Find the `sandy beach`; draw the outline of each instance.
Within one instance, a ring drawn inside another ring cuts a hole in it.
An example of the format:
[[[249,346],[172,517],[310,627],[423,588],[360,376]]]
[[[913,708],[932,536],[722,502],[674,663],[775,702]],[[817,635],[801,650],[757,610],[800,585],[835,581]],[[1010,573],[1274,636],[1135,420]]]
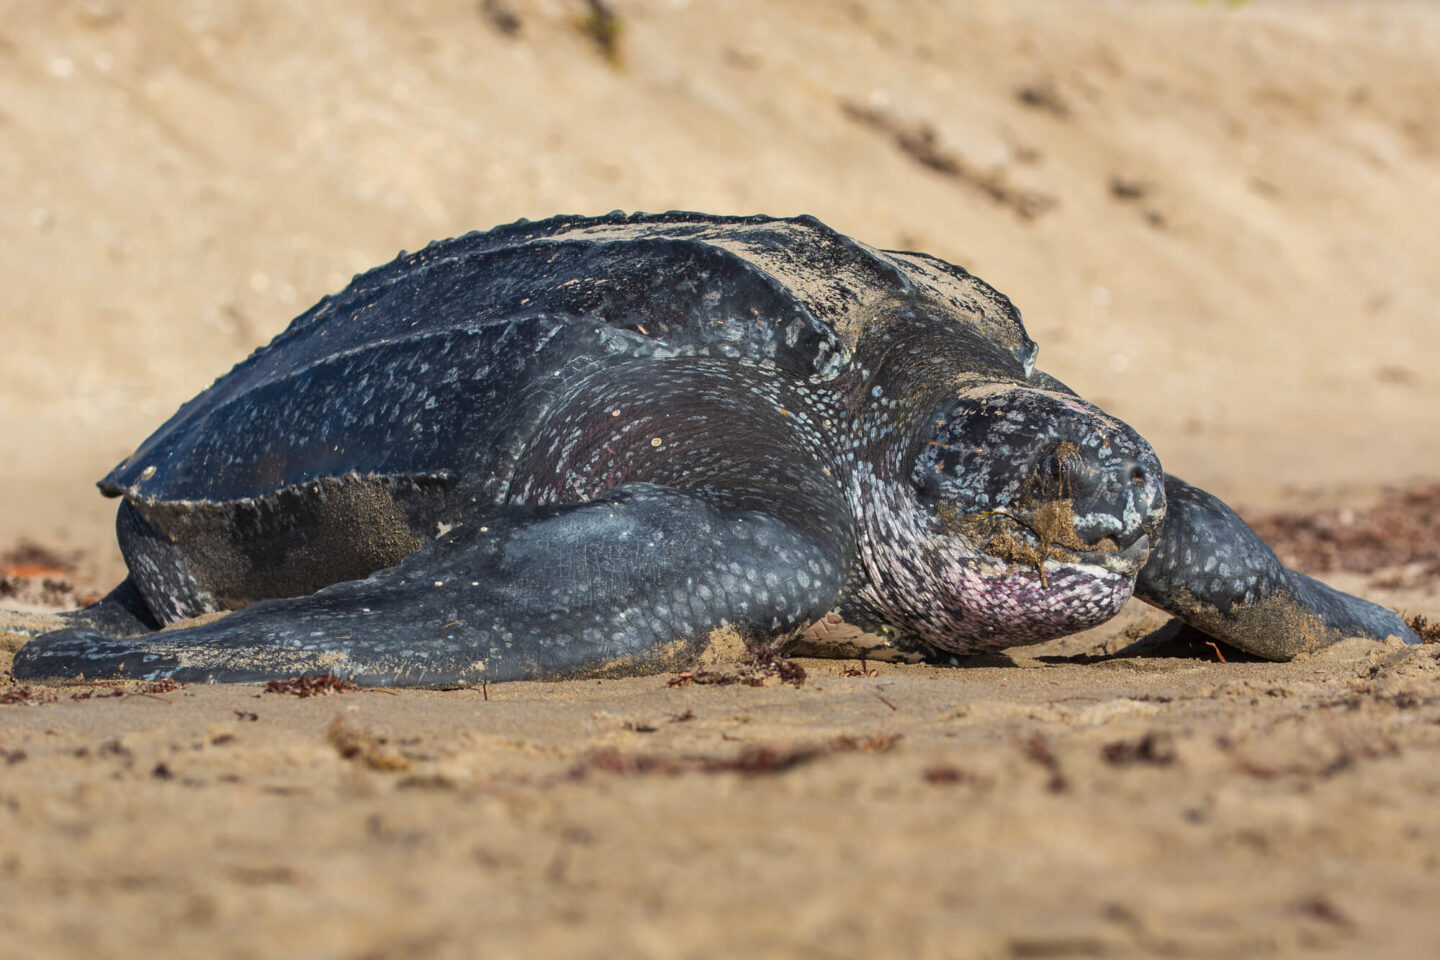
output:
[[[1235,504],[1295,567],[1408,614],[1440,621],[1440,125],[1440,8],[1420,0],[837,2],[470,0],[411,9],[385,4],[86,3],[7,6],[0,34],[0,527],[0,957],[918,957],[1280,956],[1433,957],[1439,948],[1440,649],[1350,641],[1284,665],[1259,662],[1181,630],[1138,602],[1101,629],[953,667],[804,658],[803,683],[698,684],[673,676],[448,691],[312,691],[161,685],[15,686],[5,671],[27,625],[98,596],[124,576],[108,502],[92,486],[175,409],[353,274],[432,240],[524,217],[628,209],[812,215],[875,246],[924,250],[968,267],[1017,302],[1047,370],[1146,435],[1169,470]]]

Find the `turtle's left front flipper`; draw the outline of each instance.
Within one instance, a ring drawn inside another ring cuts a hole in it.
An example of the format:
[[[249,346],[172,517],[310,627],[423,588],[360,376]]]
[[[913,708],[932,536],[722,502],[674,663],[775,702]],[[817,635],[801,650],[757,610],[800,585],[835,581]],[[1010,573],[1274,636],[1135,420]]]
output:
[[[322,671],[374,685],[452,685],[504,680],[635,674],[679,668],[700,649],[716,627],[733,626],[746,638],[795,630],[829,610],[843,581],[854,533],[814,533],[757,510],[726,509],[704,496],[653,484],[625,484],[588,503],[517,508],[469,523],[420,548],[394,567],[302,597],[263,601],[208,624],[118,640],[91,630],[67,630],[38,637],[17,652],[12,669],[17,679],[97,678],[174,679],[189,682],[252,682]]]
[[[1166,517],[1160,540],[1138,578],[1134,595],[1181,618],[1191,626],[1250,653],[1273,660],[1287,660],[1300,653],[1326,646],[1345,637],[1364,636],[1380,640],[1393,635],[1411,644],[1421,641],[1394,611],[1344,593],[1284,566],[1269,546],[1235,512],[1214,496],[1169,475],[1164,479],[1167,501]]]

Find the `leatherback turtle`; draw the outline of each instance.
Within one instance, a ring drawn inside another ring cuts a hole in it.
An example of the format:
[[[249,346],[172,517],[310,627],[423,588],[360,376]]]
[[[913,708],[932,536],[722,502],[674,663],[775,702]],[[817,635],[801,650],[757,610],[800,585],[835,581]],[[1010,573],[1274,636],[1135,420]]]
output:
[[[437,685],[639,672],[681,663],[727,625],[747,638],[786,636],[833,609],[916,650],[958,655],[1049,639],[1104,622],[1135,595],[1244,650],[1279,660],[1349,635],[1417,639],[1396,614],[1289,570],[1236,514],[1214,497],[1167,474],[1144,439],[1035,367],[1037,350],[1011,301],[963,269],[922,253],[874,250],[812,219],[621,214],[519,222],[435,244],[357,277],[184,406],[98,485],[120,500],[117,535],[131,574],[106,600],[18,651],[16,678],[116,677],[245,682],[322,670],[372,684]],[[153,628],[225,609],[233,615],[158,634]]]

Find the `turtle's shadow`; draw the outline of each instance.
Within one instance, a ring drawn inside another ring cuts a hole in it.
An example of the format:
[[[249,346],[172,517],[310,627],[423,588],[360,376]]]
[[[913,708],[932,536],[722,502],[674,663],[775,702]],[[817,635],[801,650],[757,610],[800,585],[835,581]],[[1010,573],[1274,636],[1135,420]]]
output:
[[[1085,665],[1129,659],[1185,659],[1215,663],[1266,662],[1262,659],[1221,641],[1216,640],[1177,619],[1171,619],[1162,626],[1116,650],[1096,653],[1095,648],[1071,654],[1046,654],[1030,657],[1023,655],[1024,648],[965,656],[945,656],[933,658],[929,662],[959,668],[1019,667],[1025,662],[1049,665]]]
[[[1264,658],[1258,657],[1222,641],[1215,639],[1192,627],[1177,618],[1172,618],[1162,626],[1118,650],[1102,653],[1088,652],[1069,655],[1048,655],[1036,657],[1039,662],[1050,664],[1087,664],[1126,659],[1187,659],[1200,661],[1229,663],[1246,662],[1265,662]]]

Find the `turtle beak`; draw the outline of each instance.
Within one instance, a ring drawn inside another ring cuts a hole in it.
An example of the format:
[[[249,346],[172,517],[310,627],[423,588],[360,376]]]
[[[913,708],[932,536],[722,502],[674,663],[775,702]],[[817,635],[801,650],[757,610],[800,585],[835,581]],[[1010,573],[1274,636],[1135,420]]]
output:
[[[1118,552],[1100,557],[1099,564],[1113,572],[1129,576],[1135,576],[1148,560],[1154,541],[1148,533],[1142,533],[1140,537]]]

